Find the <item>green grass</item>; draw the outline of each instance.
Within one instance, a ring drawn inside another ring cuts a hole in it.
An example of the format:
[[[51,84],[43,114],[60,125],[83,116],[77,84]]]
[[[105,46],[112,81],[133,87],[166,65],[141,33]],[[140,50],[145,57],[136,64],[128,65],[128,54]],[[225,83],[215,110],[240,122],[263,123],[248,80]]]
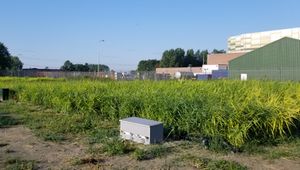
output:
[[[155,145],[142,149],[138,148],[134,151],[132,155],[134,159],[141,161],[142,160],[146,160],[153,159],[155,158],[164,156],[171,152],[171,149],[172,148],[161,145]]]
[[[7,113],[6,116],[10,118],[13,113],[14,117],[18,117],[18,123],[21,123],[32,129],[35,134],[45,140],[50,141],[59,142],[64,140],[68,140],[68,138],[79,136],[83,136],[87,139],[89,144],[96,143],[100,143],[111,137],[114,137],[118,136],[118,132],[115,127],[119,126],[113,122],[109,122],[101,120],[101,118],[96,116],[92,118],[85,115],[74,114],[72,115],[62,113],[58,113],[50,109],[45,109],[44,107],[34,106],[30,104],[22,103],[18,103],[11,101],[7,102],[0,103],[0,109]],[[11,125],[15,125],[14,121],[5,121],[1,118],[1,122],[7,122]],[[12,120],[16,120],[15,118],[11,118]],[[8,123],[4,124],[8,126]]]
[[[105,153],[110,156],[119,155],[125,154],[131,152],[135,150],[135,147],[133,145],[126,141],[124,141],[118,138],[111,138],[113,139],[109,139],[103,142],[101,149],[102,152]]]
[[[96,157],[103,155],[111,156],[127,154],[134,151],[136,149],[134,144],[131,143],[127,141],[121,140],[120,138],[116,137],[108,139],[105,140],[100,144],[89,145],[88,153],[89,153]]]
[[[190,155],[186,155],[182,157],[182,160],[186,162],[190,165],[198,169],[217,170],[244,170],[248,169],[248,168],[238,163],[233,161],[221,160],[215,160],[208,158],[198,157]]]
[[[119,136],[119,130],[116,128],[111,128],[107,127],[109,128],[101,128],[93,130],[90,134],[89,132],[89,136],[88,140],[89,144],[102,143],[111,138],[113,138]]]
[[[4,110],[1,110],[0,113],[0,128],[3,128],[15,125],[17,125],[19,122],[16,118],[11,115],[7,114]]]
[[[264,158],[269,159],[289,158],[292,159],[296,158],[300,158],[300,138],[299,137],[279,142],[275,145],[271,144],[267,145],[261,145],[253,143],[250,143],[245,146],[243,150],[244,150],[245,153],[255,155],[262,155]]]
[[[11,102],[0,103],[0,110],[6,113],[4,114],[11,117],[12,113],[14,118],[18,120],[18,122],[32,129],[35,134],[43,139],[58,142],[76,137],[80,137],[80,139],[86,139],[86,143],[90,145],[90,152],[95,156],[104,154],[109,155],[118,155],[132,152],[133,159],[139,160],[152,159],[168,153],[170,152],[170,148],[166,148],[163,146],[146,147],[141,149],[135,149],[136,146],[123,141],[117,138],[119,137],[118,125],[114,122],[98,119],[92,120],[92,128],[80,128],[83,126],[76,127],[78,120],[84,119],[76,114],[72,115],[68,114],[57,113],[48,109],[41,107],[34,106],[30,104]],[[261,155],[267,159],[275,159],[284,157],[287,158],[300,158],[300,142],[299,138],[292,138],[288,140],[283,140],[275,143],[263,144],[258,142],[248,143],[244,144],[242,150],[248,154],[256,154]],[[213,140],[210,144],[209,149],[220,152],[219,151],[224,149],[223,140],[219,139],[217,140]],[[197,145],[200,141],[192,140],[194,141],[184,141],[181,147],[184,149],[189,149],[193,145]],[[7,144],[3,144],[4,148]],[[77,118],[72,118],[73,115]]]
[[[71,163],[73,164],[71,165],[78,165],[91,164],[95,164],[93,165],[104,163],[105,161],[104,159],[98,158],[99,159],[91,158],[74,158]]]
[[[66,139],[64,134],[56,134],[49,132],[47,133],[42,133],[38,136],[40,136],[46,141],[52,141],[57,142],[62,141]]]
[[[29,160],[22,160],[17,158],[14,158],[6,160],[5,165],[6,166],[5,169],[8,170],[32,170],[36,169],[35,161]]]
[[[237,163],[232,161],[220,160],[214,160],[216,161],[212,161],[208,163],[207,168],[207,169],[212,170],[245,170],[248,168]]]
[[[125,117],[135,116],[157,120],[163,122],[165,127],[169,130],[171,138],[181,138],[194,134],[211,138],[220,138],[234,147],[239,148],[253,140],[259,140],[263,143],[295,135],[299,128],[300,112],[300,84],[295,82],[249,81],[244,82],[228,80],[216,81],[162,81],[158,82],[150,81],[132,81],[128,82],[79,80],[24,78],[0,78],[0,87],[7,87],[16,91],[16,99],[23,102],[27,102],[54,110],[57,114],[51,115],[43,112],[45,117],[36,117],[33,121],[42,121],[41,125],[32,124],[33,128],[43,128],[44,120],[51,120],[44,129],[49,129],[51,133],[59,134],[72,133],[89,133],[100,127],[102,121],[111,122],[112,126],[117,127],[118,120]],[[101,141],[95,137],[91,142]],[[31,120],[27,120],[30,125]]]

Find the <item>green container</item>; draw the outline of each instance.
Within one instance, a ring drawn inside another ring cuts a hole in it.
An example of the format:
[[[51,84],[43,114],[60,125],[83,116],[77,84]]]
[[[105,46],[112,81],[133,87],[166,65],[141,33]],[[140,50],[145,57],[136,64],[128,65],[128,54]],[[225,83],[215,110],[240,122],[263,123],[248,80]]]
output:
[[[8,100],[9,98],[9,89],[5,88],[4,88],[0,90],[0,96],[1,96],[0,100],[5,101],[3,100]]]

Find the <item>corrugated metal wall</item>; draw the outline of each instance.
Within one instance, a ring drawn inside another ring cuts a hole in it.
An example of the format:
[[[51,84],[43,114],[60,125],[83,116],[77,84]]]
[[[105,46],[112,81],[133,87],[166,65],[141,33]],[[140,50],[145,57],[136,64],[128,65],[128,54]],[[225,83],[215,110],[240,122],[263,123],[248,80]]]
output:
[[[258,49],[230,61],[229,64],[229,77],[233,79],[240,79],[240,74],[244,73],[248,75],[248,79],[256,79],[279,80],[300,80],[300,41],[295,39],[288,38],[284,38],[277,41]]]

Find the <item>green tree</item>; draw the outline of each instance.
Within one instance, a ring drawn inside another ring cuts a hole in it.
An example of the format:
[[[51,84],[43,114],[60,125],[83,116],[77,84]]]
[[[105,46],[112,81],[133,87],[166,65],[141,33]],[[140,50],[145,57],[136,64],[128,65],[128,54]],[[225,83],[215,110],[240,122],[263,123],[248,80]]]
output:
[[[167,67],[175,67],[176,65],[176,54],[174,49],[170,49],[168,53],[168,56],[169,62]]]
[[[212,51],[212,54],[217,54],[226,53],[226,51],[222,49],[223,50],[219,50],[215,49]]]
[[[190,66],[195,66],[196,64],[196,60],[195,56],[194,51],[193,49],[189,49],[188,51],[187,49],[186,56],[184,58],[184,65],[182,66],[186,67],[192,65]]]
[[[203,59],[202,62],[203,60],[202,64],[207,64],[207,62],[208,50],[203,50],[205,51],[201,51],[201,55]]]
[[[100,63],[99,67],[100,65],[100,71],[106,71],[104,72],[110,71],[110,70],[109,66],[105,65],[101,65]]]
[[[142,60],[139,62],[137,71],[155,71],[155,70],[159,65],[160,61],[155,59],[150,60],[152,59],[148,60]]]
[[[11,56],[7,48],[4,44],[0,42],[0,70],[21,70],[23,66],[23,64],[20,59],[16,56]]]
[[[22,70],[23,66],[23,64],[20,59],[16,56],[11,56],[10,59],[11,57],[10,63],[11,61],[11,70]]]
[[[88,63],[83,64],[85,65],[81,64],[74,64],[74,71],[78,71],[85,72],[89,71],[89,68]]]
[[[180,48],[176,48],[178,49],[175,49],[175,65],[173,66],[178,67],[182,67],[184,65],[184,61],[185,53],[184,49]]]
[[[160,63],[160,67],[182,67],[184,63],[184,59],[185,51],[183,49],[179,48],[175,49],[172,49],[164,51],[164,52],[161,59]]]
[[[194,57],[195,57],[197,63],[195,64],[198,66],[202,66],[203,62],[203,58],[201,54],[201,51],[199,50],[198,49],[195,53]]]
[[[4,44],[0,42],[0,70],[4,70],[12,68],[11,67],[11,61],[10,54],[7,48]]]
[[[169,52],[170,54],[169,50],[165,50],[167,51],[164,51],[162,57],[160,61],[160,67],[169,67],[170,63],[170,57],[168,56],[170,56]]]
[[[96,64],[88,64],[89,70],[89,71],[93,72],[97,72],[98,70],[98,65]],[[110,70],[110,68],[106,65],[99,64],[99,71],[101,71],[102,73],[102,71],[106,72]]]
[[[65,60],[63,67],[62,65],[61,70],[68,71],[75,71],[75,69],[74,65],[71,61],[67,60],[66,62]]]
[[[208,50],[204,50],[202,51],[201,51],[200,55],[202,59],[202,62],[201,66],[205,64],[207,64],[207,57],[209,53]]]
[[[96,64],[87,64],[89,63],[81,64],[73,64],[71,61],[67,60],[66,62],[65,60],[63,67],[62,65],[60,69],[64,71],[75,71],[86,72],[91,71],[89,72],[94,72],[98,71],[98,65]],[[101,65],[100,63],[99,67],[99,71],[108,71],[111,69],[106,65]]]
[[[207,64],[207,60],[208,50],[201,50],[203,51],[197,50],[195,53],[193,49],[191,49],[187,50],[186,55],[184,50],[180,48],[176,48],[178,49],[172,49],[164,51],[160,63],[160,67],[181,67],[194,66],[192,67],[202,66],[203,64]],[[220,53],[225,51],[223,50],[216,50],[213,52],[217,52]]]

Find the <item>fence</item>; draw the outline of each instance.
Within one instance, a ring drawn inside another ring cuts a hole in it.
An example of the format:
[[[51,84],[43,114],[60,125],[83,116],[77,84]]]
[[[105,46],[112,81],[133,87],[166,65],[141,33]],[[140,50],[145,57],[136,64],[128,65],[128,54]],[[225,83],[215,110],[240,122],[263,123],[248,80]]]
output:
[[[156,72],[154,71],[140,72],[131,71],[133,72],[122,72],[124,73],[111,71],[109,72],[69,72],[58,70],[42,70],[36,69],[38,70],[28,70],[12,71],[8,71],[4,70],[0,71],[0,76],[4,76],[25,77],[39,77],[60,78],[106,78],[114,80],[167,80],[172,79],[171,75],[169,74],[156,74]]]
[[[22,70],[20,71],[0,71],[0,76],[28,77],[39,77],[62,78],[106,78],[114,80],[167,80],[174,79],[174,75],[166,74],[158,74],[154,71],[138,72],[134,71],[121,73],[112,71],[108,72],[68,72],[57,70],[53,71],[37,70]],[[289,81],[300,81],[300,68],[298,69],[277,69],[255,70],[229,70],[228,74],[223,71],[217,71],[218,75],[215,77],[213,73],[211,79],[241,79],[241,74],[247,75],[247,80],[266,80]],[[201,78],[198,80],[206,80],[211,78]],[[221,75],[220,77],[219,72]]]
[[[46,70],[40,70],[36,69],[38,70],[26,70],[12,71],[8,71],[4,70],[0,71],[0,76],[5,76],[24,77],[41,77],[60,78],[74,78],[79,77],[104,78],[113,78],[113,76],[112,72],[70,72],[63,71],[57,70],[48,71]]]

